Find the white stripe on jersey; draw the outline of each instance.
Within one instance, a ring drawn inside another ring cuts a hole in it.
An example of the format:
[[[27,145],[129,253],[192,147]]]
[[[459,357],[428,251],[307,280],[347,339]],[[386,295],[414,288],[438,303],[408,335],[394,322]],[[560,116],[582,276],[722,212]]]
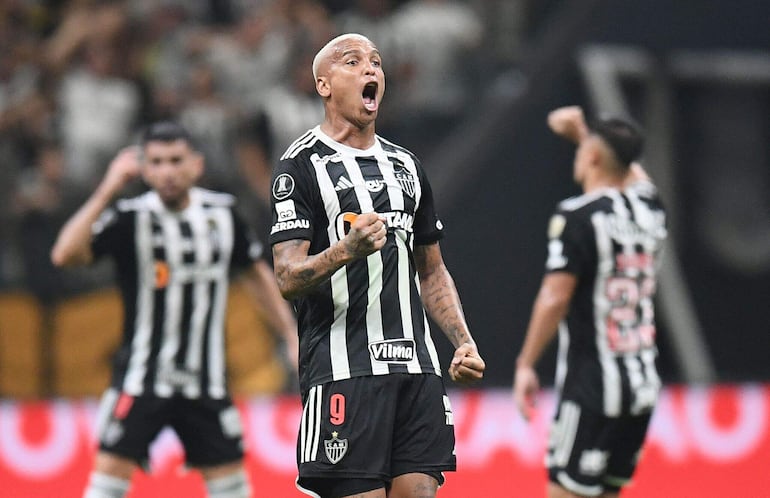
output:
[[[227,268],[233,248],[234,230],[230,212],[225,209],[217,209],[211,211],[210,215],[216,225],[221,232],[219,237],[221,255],[217,265],[222,267],[222,272],[215,282],[209,334],[209,355],[208,359],[209,375],[209,396],[219,399],[226,396],[225,359],[225,333],[224,329],[228,290],[228,281]]]
[[[137,257],[137,270],[138,276],[135,327],[131,348],[131,353],[127,371],[123,383],[123,390],[129,395],[139,395],[143,393],[143,384],[146,373],[146,363],[151,351],[151,338],[153,329],[154,287],[155,273],[152,242],[151,241],[151,213],[147,210],[139,210],[136,214],[136,229],[135,245]]]
[[[313,134],[312,130],[308,130],[308,131],[292,143],[280,159],[283,160],[289,158],[293,158],[303,150],[312,146],[318,138],[315,134]]]
[[[176,278],[176,272],[172,271],[165,290],[165,298],[162,345],[158,357],[154,389],[156,395],[167,398],[173,394],[174,387],[171,383],[169,374],[175,369],[174,358],[178,351],[180,342],[180,326],[183,303],[183,284]],[[182,236],[180,228],[180,218],[174,214],[166,212],[159,212],[158,217],[162,229],[166,260],[168,267],[175,269],[183,266],[183,257]]]
[[[211,303],[210,283],[205,281],[197,281],[194,285],[193,292],[194,306],[192,312],[185,363],[185,367],[188,371],[199,372],[202,367],[202,360],[203,340],[207,316]],[[206,217],[202,215],[192,216],[190,220],[190,225],[195,245],[196,265],[200,267],[210,267],[213,258],[211,241],[208,235],[208,225]],[[196,381],[187,383],[183,389],[184,395],[189,398],[199,397],[201,393],[200,376],[196,376]]]
[[[378,251],[366,257],[368,278],[366,322],[367,344],[384,340],[384,334],[382,326],[383,320],[381,305],[379,297],[383,289],[383,268],[382,253]],[[366,213],[374,212],[371,196],[366,188],[364,179],[358,163],[355,158],[345,154],[342,159],[342,163],[351,181],[354,185],[354,190],[361,212]],[[377,361],[370,355],[370,363],[373,375],[380,375],[389,373],[388,365]],[[344,301],[335,301],[335,306],[347,307],[349,298],[346,294]]]
[[[321,413],[323,401],[323,385],[318,385],[311,388],[308,393],[308,397],[302,414],[300,433],[300,463],[315,461],[317,457],[317,453],[320,440],[321,422],[322,418]]]
[[[598,261],[594,290],[595,321],[596,333],[595,341],[602,370],[604,414],[611,417],[620,415],[622,408],[622,384],[621,376],[615,355],[609,348],[605,318],[610,310],[611,304],[606,296],[606,277],[613,270],[614,262],[612,240],[604,228],[606,224],[606,213],[597,212],[591,218],[594,228],[596,238]]]
[[[346,328],[347,318],[347,308],[336,304],[348,300],[347,272],[346,267],[342,267],[332,275],[330,282],[334,307],[334,316],[330,331],[330,349],[332,373],[334,380],[350,378],[350,368],[347,353]],[[335,227],[335,221],[340,212],[339,201],[332,182],[327,172],[325,160],[314,153],[311,159],[315,172],[318,185],[329,221],[327,232],[330,242],[333,243],[339,240]]]

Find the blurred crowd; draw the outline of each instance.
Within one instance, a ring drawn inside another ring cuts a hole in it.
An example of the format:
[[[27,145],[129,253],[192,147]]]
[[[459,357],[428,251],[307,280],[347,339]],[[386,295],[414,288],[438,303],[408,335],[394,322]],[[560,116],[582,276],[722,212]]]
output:
[[[269,215],[266,208],[271,165],[295,137],[322,120],[322,110],[310,69],[313,56],[335,34],[352,31],[370,36],[383,54],[387,79],[386,103],[378,121],[378,133],[425,155],[463,115],[487,76],[500,67],[516,63],[526,0],[346,0],[0,0],[0,231],[0,289],[21,288],[34,292],[44,302],[109,281],[107,272],[76,273],[56,271],[48,262],[48,252],[60,226],[98,183],[113,154],[132,142],[141,126],[156,119],[177,119],[190,130],[207,159],[204,186],[238,194],[240,210],[261,234],[265,234]]]

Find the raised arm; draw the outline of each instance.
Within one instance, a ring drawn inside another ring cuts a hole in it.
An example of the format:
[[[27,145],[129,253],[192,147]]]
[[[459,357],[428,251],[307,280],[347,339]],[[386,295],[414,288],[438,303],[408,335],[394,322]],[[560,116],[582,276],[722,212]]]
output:
[[[563,319],[566,314],[577,284],[577,277],[571,273],[563,272],[548,273],[544,278],[534,304],[524,343],[516,362],[516,366],[514,386],[514,399],[521,413],[526,420],[530,419],[535,402],[534,396],[539,389],[539,381],[534,367],[546,347],[552,340],[557,330],[559,322]]]
[[[474,381],[482,378],[485,364],[479,354],[466,322],[459,296],[453,280],[444,263],[438,242],[433,244],[416,246],[414,250],[414,258],[420,282],[423,305],[431,318],[439,326],[456,349],[449,370],[450,377],[456,382],[462,383]]]
[[[292,299],[307,293],[330,278],[333,273],[346,264],[369,255],[383,247],[386,240],[386,231],[383,217],[375,213],[364,213],[355,218],[347,235],[342,239],[316,255],[309,255],[310,242],[302,239],[295,239],[273,244],[274,271],[280,291],[285,299]]]
[[[102,181],[86,202],[79,209],[65,224],[60,231],[51,252],[51,262],[58,267],[84,265],[90,263],[94,258],[91,250],[92,232],[92,226],[102,212],[127,183],[138,176],[140,172],[140,166],[137,147],[129,147],[124,149],[113,159]]]
[[[589,134],[588,126],[587,126],[582,108],[579,106],[568,106],[554,109],[548,114],[547,121],[549,128],[556,134],[572,142],[577,144]]]

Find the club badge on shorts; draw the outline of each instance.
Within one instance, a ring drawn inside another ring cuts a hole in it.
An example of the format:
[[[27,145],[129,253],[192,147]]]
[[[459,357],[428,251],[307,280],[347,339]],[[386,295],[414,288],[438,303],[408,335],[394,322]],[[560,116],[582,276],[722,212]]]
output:
[[[334,431],[332,434],[332,439],[328,440],[324,440],[325,453],[328,459],[331,464],[336,464],[343,458],[347,451],[348,447],[348,439],[338,439],[338,432]]]

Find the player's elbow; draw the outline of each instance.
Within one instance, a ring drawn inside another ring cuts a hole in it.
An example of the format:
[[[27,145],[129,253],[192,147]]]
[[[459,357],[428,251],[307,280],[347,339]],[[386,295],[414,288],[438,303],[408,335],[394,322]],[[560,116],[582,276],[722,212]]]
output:
[[[287,300],[291,300],[298,297],[301,293],[301,290],[294,284],[294,280],[288,277],[288,272],[279,271],[278,267],[276,267],[275,277],[278,289],[282,297]]]
[[[538,296],[538,301],[540,306],[550,311],[550,312],[562,315],[567,311],[572,296],[564,292],[558,292],[545,288],[547,289],[542,289]]]
[[[54,246],[50,253],[50,258],[51,262],[55,267],[60,268],[68,266],[68,259],[66,253],[58,247]]]
[[[55,245],[50,252],[50,258],[51,262],[55,267],[60,268],[71,267],[86,264],[90,261],[90,257],[81,253],[67,249],[58,245]]]

